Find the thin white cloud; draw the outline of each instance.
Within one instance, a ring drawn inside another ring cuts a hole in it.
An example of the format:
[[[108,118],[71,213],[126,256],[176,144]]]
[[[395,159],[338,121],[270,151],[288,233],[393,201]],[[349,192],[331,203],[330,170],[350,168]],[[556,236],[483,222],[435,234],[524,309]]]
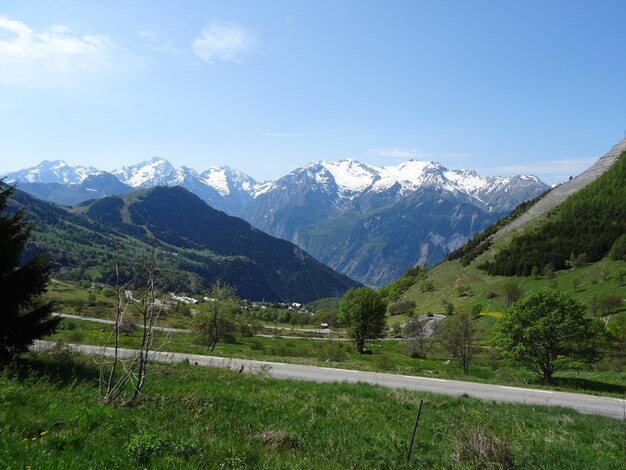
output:
[[[61,25],[53,25],[44,31],[36,31],[22,22],[0,14],[0,30],[11,33],[9,39],[0,40],[0,83],[15,85],[40,86],[71,86],[77,84],[86,74],[110,66],[115,45],[106,35],[85,35],[81,36],[71,35],[68,27]]]
[[[499,173],[518,174],[552,175],[557,176],[576,176],[591,166],[598,158],[578,158],[576,159],[571,159],[549,160],[520,164],[501,166],[495,168],[492,170]]]
[[[291,133],[271,132],[264,134],[269,137],[290,138],[304,137],[305,135],[306,134],[300,133]]]
[[[144,29],[138,30],[137,34],[143,39],[154,40],[158,38],[158,32],[154,29],[149,29],[148,28]]]
[[[213,22],[203,29],[198,37],[196,37],[192,44],[192,50],[196,57],[205,63],[212,65],[219,61],[241,63],[241,56],[255,45],[255,39],[252,32],[238,25],[231,23]]]
[[[168,41],[163,44],[158,46],[153,46],[149,49],[156,52],[163,53],[173,55],[184,55],[188,53],[180,49],[171,41]]]

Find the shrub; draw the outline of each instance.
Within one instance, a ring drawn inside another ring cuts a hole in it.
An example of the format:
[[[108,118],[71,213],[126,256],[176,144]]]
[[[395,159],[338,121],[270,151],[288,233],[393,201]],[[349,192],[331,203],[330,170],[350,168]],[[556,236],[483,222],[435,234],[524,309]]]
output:
[[[130,457],[141,466],[147,466],[151,459],[153,457],[159,454],[165,446],[165,440],[159,435],[147,433],[132,435],[130,441],[126,446],[126,450]]]
[[[256,435],[255,437],[260,440],[266,448],[273,451],[288,450],[294,450],[299,449],[302,445],[301,439],[295,433],[279,430],[277,431],[266,431]]]
[[[83,332],[79,330],[75,330],[69,335],[68,339],[72,342],[79,343],[83,341],[85,336]]]
[[[119,331],[123,334],[131,334],[137,330],[138,326],[136,321],[133,316],[129,314],[124,314],[120,322]]]
[[[260,351],[264,350],[265,348],[265,346],[260,342],[255,340],[249,346],[251,350]]]
[[[392,359],[389,355],[385,354],[382,354],[376,358],[376,365],[378,369],[387,371],[395,369],[395,365]]]
[[[411,300],[403,300],[390,303],[387,308],[388,315],[394,315],[403,314],[412,311],[416,307],[416,303]]]
[[[489,425],[475,424],[473,426],[465,423],[461,423],[456,427],[456,431],[453,437],[455,450],[452,455],[452,459],[471,468],[500,469],[508,469],[515,468],[515,462],[509,444],[503,439],[499,438],[494,434]]]
[[[347,353],[344,349],[342,344],[329,344],[327,348],[321,352],[325,355],[325,359],[332,362],[340,362],[345,360]]]

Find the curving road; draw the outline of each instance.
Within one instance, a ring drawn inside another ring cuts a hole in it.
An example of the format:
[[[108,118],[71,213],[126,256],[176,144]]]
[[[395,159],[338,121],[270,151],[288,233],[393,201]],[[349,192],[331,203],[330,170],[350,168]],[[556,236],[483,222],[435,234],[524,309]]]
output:
[[[200,355],[154,351],[150,353],[152,360],[169,363],[186,362],[201,366],[223,367],[252,373],[262,371],[277,379],[287,379],[317,382],[333,382],[366,383],[374,385],[455,396],[465,395],[481,399],[530,405],[553,406],[571,408],[583,413],[607,416],[618,419],[626,419],[626,402],[621,399],[555,391],[533,389],[430,378],[322,367],[251,360],[216,357]],[[105,348],[93,346],[70,344],[70,348],[79,353],[93,355],[105,354],[110,357],[113,353],[113,348]],[[44,350],[53,346],[54,342],[36,341],[33,349]],[[120,356],[130,357],[136,354],[136,350],[120,349]]]

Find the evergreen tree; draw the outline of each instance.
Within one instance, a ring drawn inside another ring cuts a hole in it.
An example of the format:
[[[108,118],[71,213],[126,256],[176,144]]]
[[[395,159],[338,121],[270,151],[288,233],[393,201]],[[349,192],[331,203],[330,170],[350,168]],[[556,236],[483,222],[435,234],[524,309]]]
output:
[[[61,319],[50,317],[53,306],[52,302],[45,303],[41,301],[41,296],[45,291],[49,280],[50,264],[45,254],[39,254],[24,262],[23,253],[30,234],[30,227],[22,211],[12,214],[6,212],[8,201],[14,189],[0,181],[0,349],[0,359],[7,359],[26,350],[37,339],[52,333]]]

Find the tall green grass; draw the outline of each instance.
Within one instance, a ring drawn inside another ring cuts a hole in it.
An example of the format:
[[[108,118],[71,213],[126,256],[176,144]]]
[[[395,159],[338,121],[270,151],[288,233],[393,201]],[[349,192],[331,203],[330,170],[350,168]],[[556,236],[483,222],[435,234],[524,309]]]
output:
[[[550,469],[624,469],[624,423],[613,419],[582,415],[570,410],[484,402],[464,397],[452,398],[361,385],[312,383],[270,380],[262,371],[252,375],[186,365],[150,365],[148,381],[138,402],[133,407],[109,407],[98,402],[97,368],[91,359],[58,355],[54,358],[32,355],[4,369],[0,376],[0,467],[10,469],[70,469],[195,468],[324,469],[365,468],[388,469],[423,468],[493,468],[499,457],[512,458],[517,468]],[[425,401],[412,458],[407,463],[406,452],[420,398]]]

